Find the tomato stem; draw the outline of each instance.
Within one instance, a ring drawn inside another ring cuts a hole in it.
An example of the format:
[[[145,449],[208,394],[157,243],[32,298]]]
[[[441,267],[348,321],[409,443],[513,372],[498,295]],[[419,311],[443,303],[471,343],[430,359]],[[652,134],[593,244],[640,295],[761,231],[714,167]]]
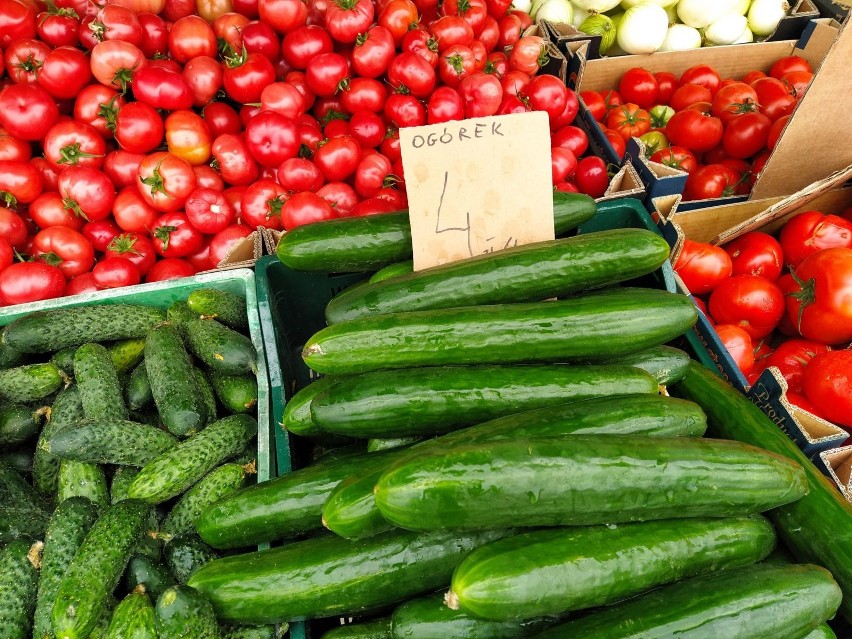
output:
[[[163,245],[163,251],[169,250],[168,249],[171,233],[177,230],[179,228],[175,226],[161,226],[154,229],[153,236],[156,238],[161,240]]]
[[[796,283],[800,286],[801,290],[797,292],[791,292],[786,294],[800,302],[797,317],[797,329],[801,334],[801,325],[803,313],[805,309],[816,301],[815,288],[815,278],[804,281],[796,275],[795,271],[791,268],[791,275]]]
[[[75,142],[60,149],[60,157],[57,161],[57,164],[69,164],[76,165],[81,158],[90,158],[103,157],[103,155],[89,153],[81,150],[81,146],[79,142]]]
[[[63,198],[63,208],[72,212],[76,216],[81,218],[87,221],[91,221],[89,219],[78,203],[73,199],[69,197]]]

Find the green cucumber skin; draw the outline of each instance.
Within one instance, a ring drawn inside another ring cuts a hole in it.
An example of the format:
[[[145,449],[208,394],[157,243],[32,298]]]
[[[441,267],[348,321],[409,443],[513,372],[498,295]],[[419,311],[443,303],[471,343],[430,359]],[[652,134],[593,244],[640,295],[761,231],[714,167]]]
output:
[[[244,415],[235,415],[224,418],[212,423],[199,433],[183,441],[156,457],[143,467],[130,486],[128,492],[130,498],[139,499],[153,503],[160,503],[181,494],[219,464],[243,451],[248,442],[257,434],[257,422],[251,417]]]
[[[108,347],[113,366],[118,374],[123,374],[128,373],[138,367],[142,361],[144,356],[144,348],[145,340],[143,336],[139,338],[119,341],[110,344]]]
[[[635,367],[644,370],[653,376],[660,385],[667,386],[678,382],[685,376],[691,360],[688,354],[679,349],[664,345],[660,345],[640,352],[620,357],[608,363]]]
[[[100,344],[84,344],[75,352],[74,363],[75,377],[83,406],[84,412],[89,419],[97,420],[128,419],[129,415],[123,397],[120,383],[108,350]]]
[[[41,497],[19,472],[7,464],[0,463],[0,494],[5,505],[27,506],[33,509],[44,509],[44,505]]]
[[[368,283],[373,284],[392,278],[408,274],[413,272],[413,260],[407,260],[387,265],[380,269],[369,278]]]
[[[207,419],[207,423],[215,422],[218,417],[218,413],[216,401],[216,397],[210,382],[204,372],[200,368],[195,367],[194,371],[196,382],[206,408]]]
[[[202,512],[214,503],[235,493],[245,484],[246,471],[241,465],[233,463],[226,463],[213,470],[185,493],[173,507],[163,522],[161,530],[172,535],[182,535],[196,532],[196,523]]]
[[[33,635],[34,639],[53,639],[52,622],[52,612],[59,584],[69,565],[98,516],[97,506],[92,502],[82,497],[74,497],[61,502],[52,515],[45,534],[34,622]]]
[[[540,301],[552,297],[559,297],[636,278],[658,269],[668,258],[670,250],[668,244],[659,234],[643,229],[614,229],[562,239],[533,243],[449,263],[372,284],[339,294],[328,303],[325,313],[327,324],[392,313],[482,305]]]
[[[500,527],[521,520],[528,526],[587,525],[673,518],[738,516],[761,512],[799,499],[808,491],[803,468],[789,459],[738,442],[690,438],[654,438],[632,435],[574,435],[568,438],[535,439],[472,444],[404,460],[383,474],[377,485],[375,500],[382,515],[393,525],[410,530],[457,529]]]
[[[152,599],[156,599],[163,592],[176,583],[174,579],[165,566],[147,556],[136,554],[130,560],[125,575],[127,590],[131,591],[141,585],[148,592]]]
[[[399,531],[353,543],[330,535],[293,543],[269,550],[222,558],[205,565],[190,578],[189,583],[211,599],[218,617],[225,621],[240,623],[268,623],[343,615],[352,615],[369,612],[447,585],[456,564],[474,548],[504,536],[506,531],[490,531],[459,535],[448,533],[415,534]]]
[[[216,396],[225,408],[233,413],[250,413],[256,410],[258,395],[257,377],[253,376],[241,375],[226,375],[210,370],[209,375],[210,383]]]
[[[18,539],[25,538],[31,539],[40,537],[46,528],[48,520],[48,514],[40,510],[35,510],[28,506],[1,504],[0,509],[0,545],[11,542]]]
[[[281,639],[286,633],[288,629],[287,623],[280,626],[270,625],[260,625],[224,626],[220,627],[222,639]]]
[[[195,534],[175,536],[166,546],[164,556],[166,564],[171,574],[179,584],[185,584],[194,572],[204,565],[218,558],[218,554]]]
[[[34,451],[31,449],[24,449],[7,451],[0,454],[0,464],[4,464],[23,474],[31,475],[32,471]]]
[[[333,376],[325,376],[317,379],[295,393],[285,405],[282,420],[282,427],[286,430],[303,437],[318,435],[322,432],[312,419],[310,408],[313,399],[320,393],[334,384],[341,377]]]
[[[833,631],[828,625],[824,623],[819,626],[813,631],[804,637],[803,639],[838,639]]]
[[[135,422],[119,419],[102,418],[86,420],[74,429],[64,431],[52,437],[47,443],[48,451],[57,457],[92,463],[142,467],[160,454],[174,447],[178,441],[175,437],[160,429]]]
[[[12,403],[0,406],[0,447],[13,447],[27,442],[37,437],[40,427],[40,420],[31,408],[20,404]]]
[[[387,617],[376,620],[370,622],[351,624],[332,629],[322,635],[321,639],[392,639],[391,628],[391,619]]]
[[[279,260],[292,269],[317,272],[361,272],[372,271],[389,264],[412,258],[412,247],[408,212],[404,210],[394,213],[356,218],[343,218],[300,227],[282,236],[276,250]],[[564,234],[593,217],[597,206],[592,198],[578,194],[554,193],[553,199],[555,232],[557,236]]]
[[[176,301],[170,305],[167,311],[167,320],[181,330],[182,334],[185,327],[186,322],[196,319],[200,316],[191,310],[185,301]]]
[[[56,434],[75,425],[85,417],[79,393],[76,384],[72,384],[60,392],[55,399],[51,408],[50,416],[39,437],[33,457],[33,483],[37,490],[44,494],[53,494],[57,492],[60,462],[58,458],[46,451],[47,441]]]
[[[686,296],[653,289],[625,288],[590,293],[560,301],[511,304],[406,312],[359,319],[333,325],[320,330],[306,343],[302,356],[307,365],[319,373],[361,373],[372,370],[428,366],[560,361],[595,358],[610,358],[642,350],[677,337],[693,325],[697,317],[697,310]]]
[[[77,348],[76,346],[71,346],[58,351],[52,355],[49,361],[53,363],[64,373],[69,376],[74,376],[74,358]]]
[[[30,639],[32,631],[32,619],[35,606],[39,575],[36,557],[40,543],[21,539],[12,542],[0,551],[0,635],[5,639]]]
[[[143,589],[139,591],[134,591],[127,595],[116,607],[105,635],[105,639],[158,639],[155,624],[154,608],[147,593]]]
[[[236,329],[248,330],[248,317],[245,299],[236,294],[215,289],[197,289],[189,294],[186,302],[191,311],[199,315],[212,317],[229,326]]]
[[[658,394],[658,383],[646,372],[626,366],[599,366],[532,365],[528,366],[456,366],[411,369],[400,375],[398,371],[375,371],[341,380],[315,397],[310,406],[312,419],[323,431],[363,438],[422,436],[442,434],[501,416],[553,405],[619,394]]]
[[[249,338],[242,334],[212,319],[194,319],[186,322],[184,326],[187,344],[193,354],[212,370],[225,374],[234,375],[256,373],[257,369],[257,351]]]
[[[662,637],[676,637],[686,639],[717,637],[728,639],[801,639],[833,615],[840,603],[842,593],[829,572],[823,568],[811,565],[794,565],[788,566],[756,565],[698,577],[659,589],[617,605],[602,609],[589,615],[549,629],[538,635],[535,639],[656,639]]]
[[[134,339],[145,337],[149,329],[166,318],[164,312],[157,308],[134,305],[100,305],[33,312],[6,325],[3,331],[3,339],[5,343],[25,353],[40,353],[57,351],[67,347],[93,342]]]
[[[151,330],[147,335],[145,347],[145,367],[154,400],[163,422],[169,432],[178,437],[187,437],[204,428],[207,421],[207,411],[198,387],[194,369],[177,328],[170,324],[162,324]]]
[[[137,411],[148,406],[152,405],[154,400],[147,374],[146,366],[143,360],[131,373],[125,389],[125,398],[129,409],[133,411]]]
[[[508,440],[524,437],[558,437],[579,434],[643,434],[647,436],[677,437],[701,437],[706,427],[706,419],[702,410],[692,402],[654,395],[616,396],[554,406],[500,418],[412,446],[410,454],[404,451],[387,458],[387,462],[371,471],[345,478],[331,493],[323,508],[323,518],[327,527],[338,535],[352,539],[367,537],[392,528],[376,507],[373,491],[382,474],[396,461],[433,450],[447,449],[453,446],[482,442]]]
[[[103,467],[95,464],[67,459],[60,461],[58,480],[57,501],[61,502],[75,496],[84,497],[100,506],[107,506],[110,502],[106,477]]]
[[[479,618],[504,621],[550,616],[610,604],[662,585],[708,572],[749,565],[762,560],[775,546],[775,534],[770,522],[762,517],[715,519],[696,518],[603,526],[584,526],[533,531],[500,540],[470,553],[454,572],[450,598],[463,610]]]
[[[62,387],[63,381],[61,372],[55,364],[48,362],[37,364],[29,364],[7,369],[0,370],[0,397],[9,401],[24,403],[37,401],[46,397]]]
[[[110,503],[114,504],[127,498],[127,492],[131,483],[138,473],[138,469],[130,466],[121,466],[114,471],[110,485]]]
[[[357,476],[383,461],[383,455],[376,453],[365,453],[331,459],[243,489],[211,505],[202,512],[196,523],[197,531],[206,542],[217,548],[243,547],[289,537],[320,528],[323,505],[331,492],[342,480],[351,475]]]
[[[422,437],[399,437],[397,438],[372,438],[368,440],[367,447],[367,452],[380,452],[407,447],[422,441]]]
[[[155,611],[155,622],[158,639],[185,639],[189,637],[193,639],[219,639],[220,634],[212,605],[197,591],[186,586],[177,585],[167,590],[157,600]]]
[[[470,615],[460,610],[452,610],[445,604],[443,596],[432,596],[409,601],[396,608],[391,618],[391,639],[523,639],[545,626],[545,622],[537,620],[523,622],[513,621],[497,621],[481,619]]]
[[[5,343],[2,339],[2,335],[0,335],[0,369],[10,368],[16,366],[24,360],[24,353],[21,352]]]

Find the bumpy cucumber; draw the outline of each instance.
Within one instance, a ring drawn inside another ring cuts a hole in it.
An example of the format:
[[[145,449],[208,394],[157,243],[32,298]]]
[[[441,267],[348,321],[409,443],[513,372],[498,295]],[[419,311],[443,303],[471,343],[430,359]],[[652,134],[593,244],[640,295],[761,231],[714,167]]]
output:
[[[183,331],[186,322],[194,319],[198,319],[198,315],[191,310],[185,301],[176,301],[170,305],[167,311],[167,317],[168,321],[176,326],[182,331]]]
[[[538,530],[500,540],[467,556],[455,571],[448,600],[450,607],[459,608],[477,617],[501,621],[550,616],[612,603],[665,584],[708,572],[753,564],[767,556],[775,545],[775,534],[770,522],[762,517],[749,518],[669,520],[617,525],[587,526]]]
[[[536,635],[536,639],[631,639],[665,637],[677,637],[681,639],[700,639],[708,637],[731,639],[795,639],[807,636],[836,611],[840,603],[842,593],[829,572],[823,568],[811,565],[781,566],[761,564],[695,578],[661,588],[614,606],[604,608]]]
[[[163,453],[144,466],[131,485],[128,492],[131,498],[144,500],[153,503],[160,503],[182,493],[219,464],[241,452],[247,444],[257,433],[257,422],[248,415],[235,415],[221,419],[207,426],[204,430]]]
[[[221,627],[221,633],[222,639],[281,639],[286,633],[288,629],[288,624],[284,623],[279,626],[273,625],[225,625]]]
[[[156,599],[163,592],[176,583],[174,579],[165,566],[149,557],[137,554],[130,558],[125,575],[126,589],[132,591],[141,584],[153,599]]]
[[[30,639],[32,630],[32,618],[34,610],[39,577],[38,564],[42,543],[22,539],[14,541],[0,551],[0,635],[5,639]]]
[[[24,359],[24,354],[6,343],[0,339],[0,369],[4,369],[13,367],[21,363]]]
[[[41,510],[35,510],[28,506],[0,504],[0,545],[10,542],[17,539],[26,538],[31,539],[40,537],[46,528],[48,520],[48,514]]]
[[[284,429],[300,436],[307,436],[316,435],[322,432],[312,419],[310,408],[311,403],[316,396],[328,388],[340,378],[333,376],[325,376],[315,380],[294,394],[285,406],[282,419],[282,425]]]
[[[52,638],[52,612],[60,582],[73,558],[98,516],[97,507],[94,503],[82,497],[74,497],[61,502],[51,516],[45,536],[34,621],[33,637],[37,639]]]
[[[233,328],[240,329],[248,329],[248,317],[245,299],[236,294],[216,289],[198,289],[190,293],[186,301],[190,309],[198,315],[213,318]]]
[[[37,490],[44,494],[53,494],[57,491],[60,462],[58,458],[46,451],[46,442],[54,435],[73,426],[85,417],[79,393],[75,383],[60,392],[55,399],[51,408],[48,420],[41,432],[33,457],[33,483]]]
[[[391,639],[391,619],[387,617],[372,621],[361,623],[349,624],[330,630],[322,635],[321,639]]]
[[[234,413],[247,413],[255,411],[258,397],[257,377],[245,375],[234,376],[222,374],[211,370],[209,374],[210,383],[218,399],[226,409]]]
[[[122,466],[117,468],[112,477],[110,485],[110,502],[114,504],[127,498],[127,492],[130,485],[138,473],[138,469],[128,466]]]
[[[247,471],[243,466],[233,463],[226,463],[213,470],[186,492],[172,508],[162,525],[162,531],[174,535],[190,534],[196,532],[196,522],[203,511],[215,502],[237,492],[244,484]]]
[[[131,373],[125,388],[125,397],[129,410],[136,411],[151,405],[153,402],[153,397],[150,384],[148,380],[147,372],[145,362],[138,365]]]
[[[257,351],[249,338],[213,319],[193,319],[185,323],[184,327],[187,343],[192,353],[211,369],[224,374],[233,375],[256,373],[257,369],[256,357]]]
[[[75,376],[84,411],[88,419],[96,420],[128,420],[128,412],[124,402],[120,383],[108,350],[100,344],[84,344],[76,351],[74,361]]]
[[[218,412],[217,410],[216,397],[210,382],[204,372],[200,368],[195,367],[194,371],[196,382],[206,408],[207,418],[207,423],[216,421]]]
[[[459,535],[447,533],[414,534],[400,531],[353,543],[330,535],[289,544],[269,550],[222,558],[205,565],[190,578],[189,584],[210,598],[219,617],[225,621],[241,623],[265,623],[363,613],[384,607],[445,585],[455,567],[465,555],[475,548],[505,536],[505,532],[493,531]]]
[[[206,544],[195,534],[178,535],[167,543],[163,553],[167,567],[178,583],[185,584],[191,576],[195,572],[204,565],[214,560],[219,556],[211,547]]]
[[[110,503],[105,472],[100,465],[67,459],[60,462],[58,477],[58,487],[57,498],[59,502],[75,496],[84,497],[103,507]]]
[[[400,437],[398,438],[372,438],[368,440],[367,449],[368,452],[381,452],[387,450],[397,449],[410,446],[422,440],[420,437]]]
[[[76,346],[70,346],[62,349],[53,354],[50,359],[50,362],[54,363],[61,371],[70,377],[73,377],[74,373],[74,358],[77,348]]]
[[[517,440],[464,445],[407,459],[384,473],[377,484],[375,499],[381,514],[391,523],[410,530],[498,527],[521,521],[528,526],[583,525],[701,516],[737,516],[760,512],[798,500],[808,491],[803,467],[791,460],[739,442],[690,438],[651,438],[634,435],[575,435],[569,438]],[[483,482],[489,483],[489,490],[483,492]]]
[[[145,341],[143,337],[139,338],[119,341],[109,344],[108,348],[113,365],[117,373],[122,374],[127,373],[134,369],[141,363],[144,356],[144,347]]]
[[[11,447],[26,443],[37,436],[40,428],[40,415],[28,407],[21,404],[11,403],[0,406],[0,447]]]
[[[25,353],[53,352],[67,347],[87,343],[142,338],[150,328],[165,319],[163,311],[157,308],[134,305],[99,305],[33,312],[16,320],[4,327],[3,336],[5,343]]]
[[[220,635],[215,615],[211,604],[202,594],[190,587],[180,585],[167,589],[157,600],[155,612],[155,623],[158,639],[185,639],[189,637],[196,639],[219,639]]]
[[[102,418],[86,420],[76,427],[53,436],[47,443],[48,451],[52,454],[63,459],[71,459],[93,463],[122,465],[142,467],[163,452],[172,448],[177,442],[176,438],[163,430],[128,420]]]
[[[105,639],[158,639],[155,624],[154,608],[148,595],[143,587],[137,587],[118,604],[114,611],[108,628],[105,634]]]
[[[23,474],[32,474],[34,450],[28,449],[24,449],[7,451],[0,453],[0,464],[4,464]]]
[[[308,340],[302,354],[308,366],[320,373],[360,373],[372,370],[429,366],[561,361],[610,358],[642,350],[677,337],[694,324],[698,314],[691,301],[685,296],[654,289],[624,288],[589,293],[559,301],[482,306],[397,313],[347,321],[324,328]]]
[[[463,366],[415,368],[400,376],[399,371],[376,371],[343,379],[313,398],[310,407],[312,419],[322,430],[362,438],[440,435],[464,426],[527,410],[616,394],[658,394],[658,384],[648,373],[631,367],[604,366],[531,365],[527,366]]]
[[[52,614],[53,626],[57,639],[85,639],[98,621],[106,605],[107,599],[116,586],[150,515],[150,506],[136,500],[125,500],[109,507],[91,528],[60,582]]]
[[[413,272],[413,260],[407,260],[400,262],[390,264],[380,269],[369,278],[368,282],[372,284],[375,283],[399,276],[405,275]]]
[[[147,335],[145,349],[145,363],[148,379],[156,405],[165,426],[172,434],[181,437],[189,436],[203,428],[207,421],[207,411],[198,387],[194,369],[179,333],[175,326],[170,324],[162,324],[151,330]]]
[[[56,365],[51,362],[36,364],[29,364],[7,369],[0,370],[0,398],[8,401],[25,403],[34,402],[46,397],[61,388],[63,383],[62,373]]]
[[[33,509],[43,509],[44,505],[41,498],[33,488],[20,473],[7,464],[0,463],[0,495],[2,495],[3,503],[7,505],[27,506]]]
[[[667,386],[678,382],[685,376],[689,366],[690,358],[688,354],[679,349],[664,345],[660,345],[640,352],[614,359],[609,363],[630,366],[642,369],[650,374],[662,385]]]

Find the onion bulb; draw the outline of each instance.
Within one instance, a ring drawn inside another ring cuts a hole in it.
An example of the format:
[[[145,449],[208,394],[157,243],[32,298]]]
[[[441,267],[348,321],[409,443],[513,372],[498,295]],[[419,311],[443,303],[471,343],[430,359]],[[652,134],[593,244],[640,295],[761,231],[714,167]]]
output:
[[[696,28],[705,28],[724,15],[730,13],[739,0],[680,0],[677,6],[677,15],[684,24]]]
[[[532,12],[531,11],[532,5],[532,0],[512,0],[512,8],[518,10],[528,13]]]
[[[784,0],[753,0],[748,12],[748,27],[756,36],[763,37],[768,36],[774,32],[782,18],[785,17],[791,6]]]
[[[733,44],[739,44],[750,43],[754,42],[754,35],[750,29],[746,27],[741,35],[737,39]]]
[[[579,9],[589,12],[593,12],[602,13],[614,8],[619,5],[620,0],[573,0],[573,4]]]
[[[747,20],[745,16],[734,14],[726,14],[715,21],[705,29],[704,35],[708,43],[715,45],[726,45],[733,44],[739,37],[747,26]]]
[[[665,39],[668,29],[668,20],[665,10],[657,4],[645,3],[627,9],[617,28],[617,41],[620,48],[629,54],[648,54],[657,51]]]
[[[570,24],[573,16],[573,8],[569,0],[547,0],[541,4],[536,13],[535,20],[545,20],[551,23],[558,24]]]
[[[580,25],[579,29],[584,33],[591,35],[600,35],[602,39],[599,48],[601,53],[604,54],[612,47],[616,40],[616,28],[614,22],[609,16],[602,14],[591,15]]]
[[[752,0],[737,0],[733,8],[731,9],[731,13],[734,13],[745,16],[749,9]]]
[[[668,8],[677,4],[679,0],[621,0],[620,4],[624,9],[628,9],[634,6],[645,3],[651,3],[656,4],[664,8]]]
[[[696,29],[687,25],[677,23],[672,25],[668,28],[666,36],[659,50],[662,51],[672,51],[696,49],[701,47],[702,39],[700,32]]]
[[[578,7],[572,1],[573,18],[571,23],[578,31],[580,26],[591,14],[587,11]]]

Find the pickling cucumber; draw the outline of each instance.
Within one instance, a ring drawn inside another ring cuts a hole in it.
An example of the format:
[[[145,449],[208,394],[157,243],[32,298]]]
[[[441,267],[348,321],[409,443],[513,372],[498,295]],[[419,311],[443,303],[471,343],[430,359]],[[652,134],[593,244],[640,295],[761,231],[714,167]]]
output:
[[[203,511],[214,503],[235,493],[243,486],[247,472],[247,467],[234,463],[226,463],[214,469],[185,493],[172,508],[163,522],[161,530],[172,535],[180,535],[194,533],[196,529],[196,523]]]
[[[127,492],[131,483],[138,473],[138,469],[128,466],[120,466],[115,471],[111,479],[110,488],[110,503],[114,504],[127,498]]]
[[[110,503],[106,477],[104,469],[100,465],[66,459],[60,461],[58,479],[57,501],[61,502],[72,497],[85,497],[100,506],[105,506]]]
[[[75,353],[74,362],[75,378],[86,418],[92,420],[128,420],[128,412],[123,399],[121,385],[107,349],[103,345],[91,343],[80,346]]]
[[[212,370],[209,373],[210,383],[216,396],[225,408],[234,413],[248,413],[256,410],[258,398],[257,376],[243,375],[225,375]]]
[[[185,639],[189,637],[193,639],[219,639],[220,634],[213,608],[210,603],[201,593],[187,586],[177,585],[165,591],[157,600],[155,611],[155,625],[158,639]]]
[[[190,293],[186,301],[189,308],[198,315],[213,318],[233,328],[240,329],[248,329],[248,317],[245,299],[236,294],[216,289],[198,289]]]
[[[113,366],[118,374],[125,374],[136,368],[141,363],[144,356],[144,347],[145,341],[143,337],[139,338],[119,341],[111,343],[107,346],[112,362]]]
[[[38,491],[44,494],[54,494],[57,490],[60,465],[60,460],[45,450],[47,441],[54,435],[73,426],[85,417],[76,384],[72,384],[58,393],[52,404],[48,419],[40,434],[33,456],[33,484]]]
[[[173,577],[181,584],[185,584],[191,576],[195,572],[204,565],[218,558],[218,554],[193,533],[174,537],[167,543],[164,552],[164,556],[166,564]]]
[[[16,446],[27,442],[34,438],[38,435],[41,421],[40,414],[25,405],[13,403],[9,403],[0,406],[0,447],[4,448]]]
[[[333,629],[326,632],[322,635],[321,639],[391,639],[391,619],[387,617],[368,622],[348,624]]]
[[[158,639],[155,624],[154,608],[144,587],[138,586],[123,599],[116,607],[105,635],[105,639]]]
[[[30,639],[32,630],[32,617],[34,612],[39,575],[39,559],[42,543],[21,539],[13,541],[0,551],[0,635],[5,639]]]
[[[30,364],[6,369],[0,369],[0,399],[20,403],[35,402],[48,396],[61,388],[63,384],[63,375],[57,366],[51,362]]]
[[[280,625],[224,625],[220,626],[222,639],[281,639],[288,631],[288,624],[285,623]]]
[[[142,585],[154,601],[163,591],[176,584],[175,580],[164,565],[147,556],[136,554],[129,561],[125,575],[126,590],[132,591],[138,586]]]
[[[206,408],[207,420],[208,423],[216,421],[218,414],[216,401],[216,397],[210,382],[204,372],[199,368],[195,366],[194,371],[197,386]]]
[[[153,403],[153,397],[150,384],[148,380],[146,366],[143,361],[132,371],[125,387],[125,398],[129,409],[133,411],[137,411]]]
[[[62,459],[71,459],[90,463],[124,465],[142,467],[160,454],[176,446],[177,438],[158,428],[126,420],[101,418],[85,420],[76,427],[56,434],[46,442],[47,451]]]
[[[212,370],[228,375],[257,374],[257,351],[249,338],[213,319],[191,319],[184,324],[184,328],[187,345],[194,355]]]

